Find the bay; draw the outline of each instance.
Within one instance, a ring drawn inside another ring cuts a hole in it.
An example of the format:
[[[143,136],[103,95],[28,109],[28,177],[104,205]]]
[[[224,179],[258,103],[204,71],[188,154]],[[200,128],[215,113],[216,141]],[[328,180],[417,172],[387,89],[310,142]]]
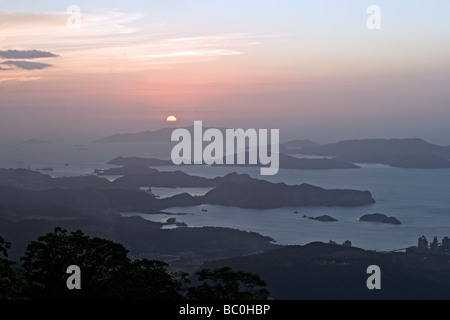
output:
[[[444,236],[450,236],[450,169],[404,169],[375,164],[359,164],[361,169],[337,170],[294,170],[280,169],[278,174],[273,176],[260,176],[259,168],[194,166],[169,167],[156,167],[165,171],[181,170],[189,174],[207,177],[222,176],[230,172],[247,173],[253,177],[293,185],[307,183],[325,188],[369,190],[377,202],[371,205],[356,207],[300,207],[259,210],[207,205],[178,208],[170,208],[164,211],[173,214],[185,214],[177,216],[177,221],[186,223],[190,227],[215,226],[257,232],[273,238],[276,243],[285,244],[304,244],[314,241],[334,241],[339,243],[350,240],[354,246],[376,250],[395,250],[417,244],[417,237],[424,235],[430,240],[436,235],[440,241]],[[115,166],[105,164],[111,159],[118,156],[154,157],[166,159],[170,158],[170,146],[164,143],[126,143],[112,144],[85,142],[59,142],[33,145],[17,143],[0,143],[0,168],[26,168],[37,169],[51,166],[55,170],[47,173],[54,177],[92,174],[95,169],[104,169]],[[402,225],[388,225],[380,223],[361,222],[357,219],[364,214],[376,212],[393,216],[401,221]],[[189,188],[177,189],[153,188],[152,192],[163,197],[185,192],[197,195],[205,194],[210,188]],[[139,213],[126,213],[123,215],[139,215],[149,220],[164,221],[167,215],[151,215]],[[323,222],[307,219],[302,216],[315,217],[328,214],[339,221],[333,222]]]

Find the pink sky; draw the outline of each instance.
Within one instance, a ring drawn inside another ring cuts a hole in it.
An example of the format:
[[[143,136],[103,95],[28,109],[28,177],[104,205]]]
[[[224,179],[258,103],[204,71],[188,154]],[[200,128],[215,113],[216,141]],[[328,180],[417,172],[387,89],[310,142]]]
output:
[[[95,138],[117,132],[134,132],[157,129],[164,126],[167,115],[173,114],[178,117],[180,125],[191,125],[194,120],[203,120],[206,125],[280,128],[282,137],[308,138],[325,141],[356,137],[403,137],[418,136],[450,144],[449,132],[444,120],[450,116],[448,83],[450,79],[449,44],[441,42],[449,31],[440,29],[418,32],[419,27],[396,26],[376,31],[368,31],[364,24],[366,16],[364,11],[347,25],[326,25],[308,29],[300,22],[297,31],[288,19],[284,27],[281,11],[279,25],[269,28],[261,21],[234,26],[230,15],[228,27],[205,23],[203,28],[165,19],[151,19],[149,12],[127,12],[116,8],[99,12],[94,10],[82,13],[81,29],[69,29],[66,24],[68,15],[64,10],[52,12],[0,12],[0,50],[37,50],[54,53],[57,57],[32,59],[28,61],[51,64],[48,68],[27,70],[0,63],[0,82],[0,133],[3,139],[21,139],[35,136],[47,139],[78,136]]]

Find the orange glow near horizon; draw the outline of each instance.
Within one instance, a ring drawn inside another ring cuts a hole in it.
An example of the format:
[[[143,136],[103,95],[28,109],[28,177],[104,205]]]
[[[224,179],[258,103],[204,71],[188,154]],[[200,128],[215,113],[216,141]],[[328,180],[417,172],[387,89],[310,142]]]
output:
[[[172,116],[168,116],[166,120],[168,122],[176,122],[177,120],[177,118],[175,116],[171,115]]]

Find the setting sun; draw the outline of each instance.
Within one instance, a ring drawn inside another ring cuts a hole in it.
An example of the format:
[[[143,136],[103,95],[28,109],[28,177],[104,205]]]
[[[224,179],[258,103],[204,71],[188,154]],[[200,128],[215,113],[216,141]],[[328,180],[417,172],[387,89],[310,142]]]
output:
[[[168,122],[173,122],[177,121],[177,118],[175,116],[171,115],[172,116],[168,116],[166,120]]]

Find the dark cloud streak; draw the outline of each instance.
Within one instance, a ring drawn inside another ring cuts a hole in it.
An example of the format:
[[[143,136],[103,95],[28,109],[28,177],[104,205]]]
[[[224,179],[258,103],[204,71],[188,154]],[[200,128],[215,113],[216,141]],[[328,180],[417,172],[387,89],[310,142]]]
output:
[[[37,62],[23,61],[17,61],[9,60],[1,63],[0,64],[10,66],[14,66],[21,69],[28,70],[38,70],[53,66],[50,64]],[[0,70],[7,70],[9,69],[5,69],[0,67]]]
[[[0,57],[6,59],[30,59],[43,58],[58,57],[58,55],[56,55],[50,52],[35,50],[3,50],[5,51],[0,50]]]

